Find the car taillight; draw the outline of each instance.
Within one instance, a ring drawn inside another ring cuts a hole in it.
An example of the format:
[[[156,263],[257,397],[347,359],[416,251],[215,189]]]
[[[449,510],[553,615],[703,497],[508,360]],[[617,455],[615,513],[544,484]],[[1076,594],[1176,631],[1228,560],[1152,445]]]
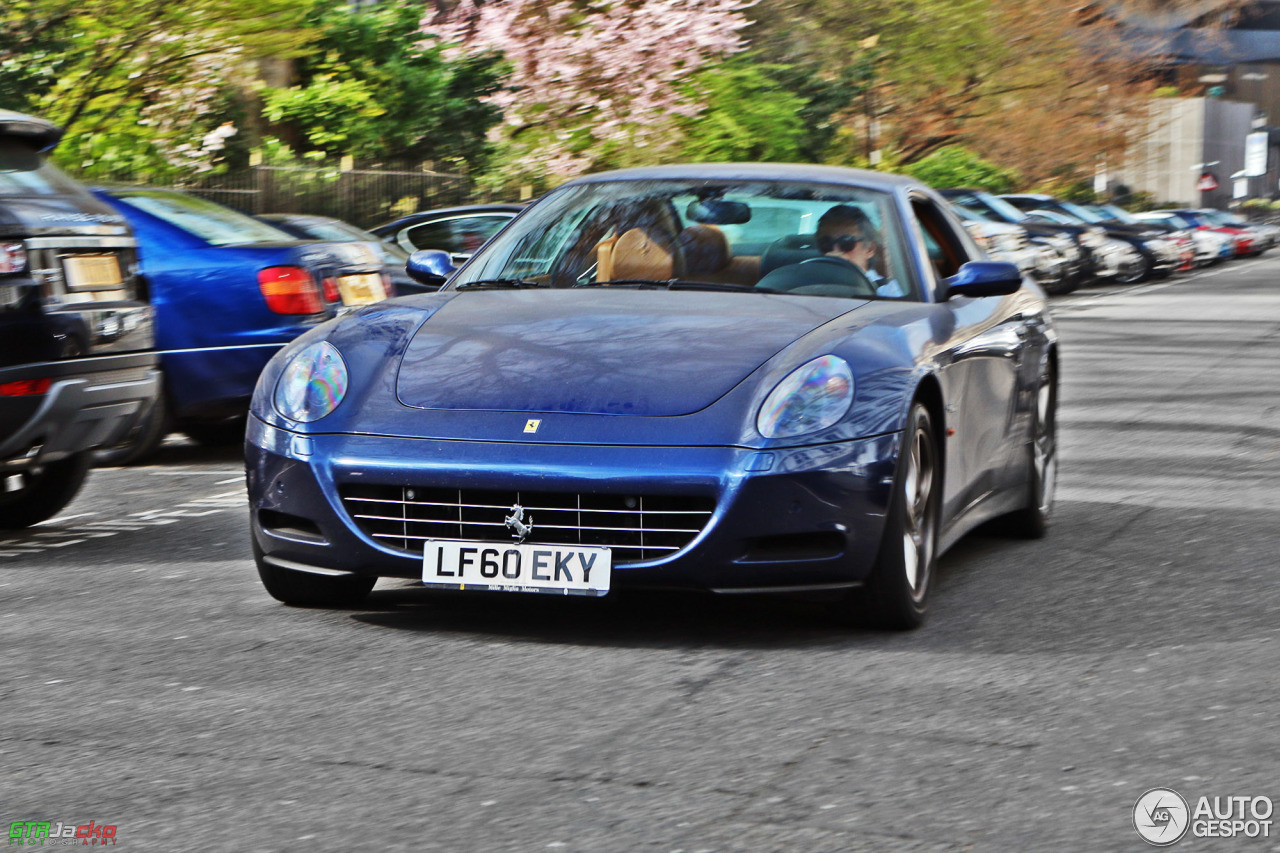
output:
[[[321,313],[324,309],[320,291],[311,275],[302,268],[289,266],[263,268],[258,274],[259,286],[270,311],[280,314],[305,315]]]
[[[395,286],[390,277],[385,271],[381,275],[384,291],[387,298],[395,297],[396,293]]]
[[[36,379],[22,380],[0,384],[0,396],[16,397],[37,396],[47,393],[52,383],[51,378],[45,377]]]
[[[18,273],[24,271],[27,265],[26,252],[23,243],[0,243],[0,274]]]
[[[322,281],[324,300],[331,303],[341,301],[341,295],[336,278],[329,276],[325,276]]]

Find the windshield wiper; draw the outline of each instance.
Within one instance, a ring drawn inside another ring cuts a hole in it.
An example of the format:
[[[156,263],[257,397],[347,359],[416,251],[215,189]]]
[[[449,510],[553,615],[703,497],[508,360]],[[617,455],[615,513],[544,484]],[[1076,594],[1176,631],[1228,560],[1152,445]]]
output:
[[[459,291],[471,289],[506,289],[539,288],[547,286],[537,282],[516,278],[496,278],[494,279],[485,279],[458,284],[454,289]]]

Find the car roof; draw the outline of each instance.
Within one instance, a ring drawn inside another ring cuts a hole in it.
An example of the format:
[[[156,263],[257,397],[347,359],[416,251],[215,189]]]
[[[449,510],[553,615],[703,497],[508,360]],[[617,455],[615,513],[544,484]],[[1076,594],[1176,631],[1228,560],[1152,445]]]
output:
[[[438,208],[433,208],[404,215],[367,229],[376,234],[399,227],[431,220],[490,213],[509,213],[513,216],[521,212],[528,206],[528,202],[512,203],[488,203]]]
[[[716,180],[771,181],[784,180],[826,183],[851,183],[888,192],[900,189],[926,186],[921,182],[907,176],[848,167],[806,164],[770,163],[703,163],[640,167],[590,174],[567,182],[564,186],[614,181],[641,180]]]

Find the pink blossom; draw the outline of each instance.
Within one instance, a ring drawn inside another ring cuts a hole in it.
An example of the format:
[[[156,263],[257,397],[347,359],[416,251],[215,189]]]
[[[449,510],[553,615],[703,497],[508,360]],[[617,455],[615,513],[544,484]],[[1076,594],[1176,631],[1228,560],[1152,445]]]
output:
[[[433,15],[424,20],[423,33],[448,45],[446,56],[501,52],[514,67],[506,88],[490,100],[504,111],[504,135],[525,170],[563,179],[590,168],[600,146],[613,142],[638,147],[660,147],[671,116],[694,116],[701,108],[682,85],[703,66],[745,49],[740,32],[750,21],[740,12],[751,4],[745,0],[593,0],[584,12],[568,0],[504,0],[477,5],[471,0],[465,0],[444,19]]]

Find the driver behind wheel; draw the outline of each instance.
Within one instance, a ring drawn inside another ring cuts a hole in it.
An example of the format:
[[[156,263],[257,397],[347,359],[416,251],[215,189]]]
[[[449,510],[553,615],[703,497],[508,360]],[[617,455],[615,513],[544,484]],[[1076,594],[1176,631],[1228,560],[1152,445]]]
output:
[[[818,220],[816,240],[821,256],[778,268],[765,276],[757,283],[758,287],[785,291],[816,284],[840,284],[868,293],[872,290],[883,296],[903,296],[902,289],[895,280],[887,279],[874,268],[874,260],[879,250],[875,229],[865,212],[855,205],[841,204],[828,209]]]

